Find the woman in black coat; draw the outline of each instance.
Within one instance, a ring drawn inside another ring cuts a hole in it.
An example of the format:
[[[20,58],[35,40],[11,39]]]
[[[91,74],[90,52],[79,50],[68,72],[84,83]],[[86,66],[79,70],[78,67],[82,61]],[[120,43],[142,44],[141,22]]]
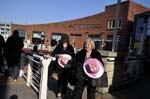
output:
[[[57,99],[62,98],[64,95],[66,91],[68,83],[68,78],[67,80],[69,72],[69,71],[72,64],[72,61],[74,57],[74,49],[69,43],[69,37],[67,36],[63,36],[61,40],[61,43],[57,46],[56,47],[54,50],[52,54],[52,56],[56,57],[56,61],[52,62],[51,66],[50,64],[51,68],[50,66],[51,70],[49,71],[53,71],[57,72],[58,76],[58,83],[57,96],[56,94]],[[67,54],[71,56],[71,60],[69,60],[67,64],[64,66],[64,68],[61,67],[59,63],[58,65],[58,60],[59,56],[64,55],[62,54]]]
[[[0,71],[1,73],[3,68],[4,70],[3,64],[4,66],[3,61],[3,50],[5,45],[5,41],[3,36],[0,34]]]
[[[4,54],[6,58],[9,72],[9,77],[12,77],[15,82],[18,78],[19,72],[19,62],[23,46],[24,46],[23,39],[19,37],[19,33],[18,30],[14,30],[12,36],[9,37],[6,42],[4,50]]]
[[[86,60],[90,58],[95,58],[102,62],[103,64],[102,60],[101,55],[98,51],[95,50],[95,46],[93,41],[90,39],[88,39],[84,42],[83,49],[77,53],[75,58],[76,74],[76,79],[74,92],[73,97],[73,99],[82,99],[82,94],[85,86],[87,86],[87,99],[95,99],[96,87],[94,87],[91,85],[92,83],[93,78],[88,77],[85,73],[83,69],[83,65]]]

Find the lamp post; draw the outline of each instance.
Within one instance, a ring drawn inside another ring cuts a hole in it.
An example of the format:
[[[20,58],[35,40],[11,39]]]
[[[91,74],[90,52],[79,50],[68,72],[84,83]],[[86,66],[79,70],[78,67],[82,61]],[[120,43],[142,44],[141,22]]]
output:
[[[117,32],[119,20],[120,14],[120,4],[121,0],[117,0],[117,5],[115,19],[115,27],[113,35],[113,39],[112,46],[112,51],[115,52],[116,50],[116,42],[117,34],[118,30]]]
[[[43,43],[45,34],[44,32],[41,32],[41,50],[42,52],[42,48],[44,41]]]

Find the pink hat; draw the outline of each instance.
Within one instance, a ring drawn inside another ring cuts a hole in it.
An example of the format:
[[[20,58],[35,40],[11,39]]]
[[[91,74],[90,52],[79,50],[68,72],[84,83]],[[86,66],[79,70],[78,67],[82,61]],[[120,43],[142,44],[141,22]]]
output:
[[[68,62],[68,61],[72,59],[70,55],[66,54],[61,54],[63,55],[59,55],[58,60],[59,67],[60,66],[63,68],[65,68],[64,64],[65,66]]]
[[[85,74],[91,78],[98,78],[102,76],[104,72],[104,68],[102,64],[99,60],[93,58],[89,58],[91,59],[86,60],[83,65],[83,67]]]

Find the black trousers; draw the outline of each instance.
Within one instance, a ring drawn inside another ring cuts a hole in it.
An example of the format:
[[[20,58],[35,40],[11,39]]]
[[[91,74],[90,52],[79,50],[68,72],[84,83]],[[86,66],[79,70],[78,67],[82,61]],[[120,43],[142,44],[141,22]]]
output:
[[[64,69],[60,69],[58,73],[58,88],[57,93],[62,93],[64,95],[66,93],[68,82],[68,77],[69,69],[68,69],[62,68]]]
[[[0,72],[2,72],[3,66],[3,56],[0,52]]]
[[[20,56],[18,55],[14,56],[8,56],[6,57],[8,68],[8,72],[7,76],[13,77],[12,78],[17,80],[18,79],[19,71],[20,66],[19,65]]]
[[[86,85],[87,85],[87,99],[95,99],[96,87],[92,87],[90,84],[89,80],[81,80],[79,81],[78,81],[75,83],[75,87],[73,95],[73,99],[82,99],[82,94]]]

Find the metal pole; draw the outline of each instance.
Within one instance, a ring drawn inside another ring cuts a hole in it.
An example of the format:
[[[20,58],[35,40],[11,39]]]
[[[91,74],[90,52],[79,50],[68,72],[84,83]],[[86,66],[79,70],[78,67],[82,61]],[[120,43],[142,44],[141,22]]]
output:
[[[41,37],[41,51],[42,51],[43,39]]]
[[[143,55],[144,48],[145,40],[146,29],[147,23],[147,18],[145,16],[144,21],[143,28],[141,32],[140,46],[139,52],[138,53],[139,55]]]
[[[42,32],[41,35],[41,50],[42,52],[42,48],[44,41],[44,32]]]
[[[115,19],[115,27],[113,35],[113,39],[112,46],[112,51],[115,52],[116,50],[116,41],[117,33],[117,29],[119,24],[117,23],[119,23],[120,11],[120,4],[121,0],[117,0],[117,5]]]

